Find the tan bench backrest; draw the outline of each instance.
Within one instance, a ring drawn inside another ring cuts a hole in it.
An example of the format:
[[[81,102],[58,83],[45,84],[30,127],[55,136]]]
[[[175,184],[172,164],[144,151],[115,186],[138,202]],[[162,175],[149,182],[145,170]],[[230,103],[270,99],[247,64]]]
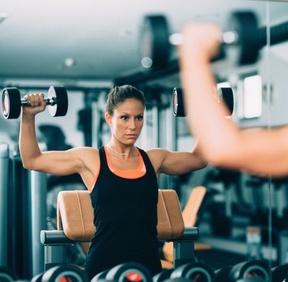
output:
[[[58,230],[63,230],[66,236],[70,239],[76,241],[81,241],[85,242],[90,240],[95,232],[95,227],[93,221],[93,210],[89,193],[88,191],[75,190],[77,191],[63,191],[59,192],[57,200],[57,226]],[[165,240],[170,240],[178,238],[184,233],[184,223],[178,197],[175,191],[171,189],[159,189],[157,210],[158,208],[158,223],[157,225],[158,239]]]
[[[207,188],[203,186],[198,186],[193,188],[189,197],[182,212],[182,214],[184,222],[185,227],[194,227],[197,221],[198,213],[204,198],[207,191]]]
[[[188,199],[182,212],[183,219],[185,227],[195,227],[196,221],[197,223],[197,218],[198,212],[200,208],[204,198],[207,191],[207,188],[203,186],[198,186],[193,188]],[[166,261],[173,263],[173,246],[172,242],[165,242],[163,246],[163,255]]]

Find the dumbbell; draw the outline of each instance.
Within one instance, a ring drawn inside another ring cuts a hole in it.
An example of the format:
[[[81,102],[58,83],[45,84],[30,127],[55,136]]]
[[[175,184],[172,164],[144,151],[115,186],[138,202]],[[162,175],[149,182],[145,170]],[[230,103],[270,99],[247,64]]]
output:
[[[170,269],[165,269],[162,271],[153,276],[153,282],[161,282],[165,281],[170,278],[170,276],[174,269],[172,268]]]
[[[69,264],[62,264],[64,265],[59,265],[52,267],[43,273],[41,280],[43,282],[67,281],[84,282],[88,282],[88,278],[86,276],[85,272],[79,267],[75,265]]]
[[[20,91],[14,87],[10,87],[8,88],[4,88],[2,92],[2,114],[5,119],[15,119],[19,117],[21,110],[21,106],[30,106],[27,100],[23,98],[21,99]],[[52,117],[61,116],[65,116],[67,112],[68,108],[68,97],[67,92],[65,88],[61,86],[51,86],[48,90],[47,98],[46,96],[44,99],[47,104],[49,112]]]
[[[227,265],[229,266],[226,266],[222,268],[218,269],[214,271],[215,275],[215,282],[227,282],[228,280],[229,274],[233,266],[231,265]]]
[[[12,281],[10,282],[14,281],[18,279],[17,275],[14,273],[8,268],[4,266],[0,266],[0,281],[8,281],[6,282]]]
[[[126,263],[120,264],[115,266],[108,270],[106,270],[94,276],[91,281],[92,282],[108,281],[113,282],[125,282],[129,281],[146,282],[152,282],[152,276],[149,270],[143,265],[139,263],[135,262],[128,262]]]
[[[191,263],[187,263],[182,265],[178,267],[173,270],[170,276],[170,279],[182,278],[187,279],[194,281],[212,282],[215,281],[215,275],[213,269],[209,266],[203,263],[199,262],[193,262]]]
[[[228,17],[227,25],[232,30],[223,32],[220,39],[221,45],[219,53],[212,61],[221,59],[227,57],[233,61],[234,64],[243,65],[253,64],[257,62],[260,49],[267,44],[267,32],[265,27],[259,28],[258,25],[258,19],[254,12],[250,11],[235,11]],[[141,65],[145,68],[164,68],[168,65],[172,46],[177,46],[183,42],[183,38],[181,34],[176,33],[170,34],[168,24],[164,15],[151,15],[145,17],[140,27],[140,54]],[[288,21],[271,28],[270,37],[270,44],[272,45],[280,43],[288,40]]]
[[[186,117],[183,93],[183,89],[179,88],[173,88],[172,95],[172,104],[173,112],[174,116],[179,117]],[[230,115],[234,114],[233,113],[234,105],[234,99],[233,92],[232,88],[228,87],[220,87],[217,91],[219,102],[224,102],[228,109]]]
[[[262,260],[250,260],[252,261],[247,261],[241,262],[237,264],[232,267],[229,273],[229,277],[227,282],[244,281],[265,281],[269,282],[269,267],[267,262]]]
[[[272,281],[275,282],[284,282],[288,281],[288,265],[287,263],[279,266],[273,267],[271,271]]]
[[[42,280],[42,279],[44,272],[40,272],[42,273],[39,273],[33,277],[32,278],[30,282],[41,282]]]

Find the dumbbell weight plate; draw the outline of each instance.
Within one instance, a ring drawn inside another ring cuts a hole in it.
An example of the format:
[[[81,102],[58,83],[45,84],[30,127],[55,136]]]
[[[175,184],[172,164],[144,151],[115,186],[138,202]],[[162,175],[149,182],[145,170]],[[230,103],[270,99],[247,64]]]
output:
[[[288,281],[288,264],[285,264],[272,268],[272,281]]]
[[[251,277],[249,278],[245,278],[235,281],[238,282],[265,282],[269,281],[260,277]],[[277,282],[273,280],[272,280],[272,282]],[[286,281],[282,281],[280,282],[284,282]]]
[[[193,282],[191,279],[187,278],[180,277],[178,278],[169,278],[163,281],[164,282],[191,282],[191,281]]]
[[[11,270],[6,267],[2,266],[0,266],[0,281],[2,282],[6,282],[15,281],[17,279],[17,275],[12,272]]]
[[[100,280],[105,280],[107,274],[109,270],[110,269],[103,271],[97,274],[92,278],[91,282],[96,282]]]
[[[144,68],[151,68],[149,67],[158,68],[163,68],[168,64],[170,52],[169,33],[168,35],[169,30],[168,25],[166,19],[163,15],[154,15],[152,16],[146,16],[143,21],[140,31],[140,51],[141,63]]]
[[[232,266],[227,266],[225,267],[224,267],[220,269],[215,270],[214,272],[216,277],[215,278],[215,282],[227,282],[228,280],[229,274],[232,268]]]
[[[118,265],[110,269],[107,274],[105,279],[108,280],[113,280],[119,282],[126,282],[130,281],[141,282],[152,282],[152,276],[149,270],[144,266],[138,263],[134,262],[129,262],[131,263],[126,263]]]
[[[234,265],[231,270],[229,276],[229,281],[237,281],[241,279],[250,278],[255,277],[264,279],[265,281],[269,281],[269,272],[268,265],[265,261],[259,260],[250,260],[252,261],[247,261]]]
[[[181,88],[174,88],[172,92],[172,104],[173,112],[174,116],[179,117],[184,117],[186,116],[184,103],[183,98],[183,93]]]
[[[165,281],[170,278],[170,276],[174,269],[164,269],[164,270],[157,274],[153,276],[153,282],[161,282]]]
[[[189,263],[182,265],[178,267],[171,273],[170,277],[171,279],[178,278],[182,278],[191,279],[192,281],[196,281],[211,282],[215,281],[215,275],[213,269],[209,266],[200,262],[192,262],[194,263]]]
[[[41,282],[42,280],[42,279],[44,272],[42,272],[38,274],[32,278],[30,282]]]
[[[184,91],[180,88],[174,88],[172,92],[172,104],[173,112],[174,116],[179,117],[185,117],[186,115],[184,103],[183,92]],[[220,102],[224,102],[228,109],[230,115],[234,114],[233,113],[234,103],[234,97],[232,88],[228,87],[220,87],[217,92],[218,92],[218,97]]]
[[[21,112],[21,100],[20,93],[18,89],[13,87],[9,87],[11,88],[7,88],[3,89],[2,94],[2,114],[5,119],[13,119],[18,118]]]
[[[234,105],[234,99],[233,92],[232,88],[228,87],[221,87],[216,91],[218,92],[218,96],[220,100],[220,102],[224,102],[228,109],[230,117],[233,113]]]
[[[231,30],[235,31],[238,36],[237,42],[238,43],[226,46],[225,51],[227,56],[234,64],[239,65],[247,65],[256,63],[258,59],[259,50],[258,29],[258,20],[254,12],[248,11],[238,11],[231,14],[228,20],[227,25]]]
[[[42,282],[50,282],[61,281],[80,282],[84,282],[88,281],[88,280],[83,270],[76,266],[77,265],[71,265],[65,264],[63,265],[55,266],[49,269],[45,272],[44,273],[42,277]]]
[[[49,112],[52,117],[61,116],[65,116],[67,112],[68,108],[68,97],[67,92],[65,88],[60,86],[51,86],[48,91],[47,97],[56,100],[56,102],[54,105],[50,105],[48,108]]]

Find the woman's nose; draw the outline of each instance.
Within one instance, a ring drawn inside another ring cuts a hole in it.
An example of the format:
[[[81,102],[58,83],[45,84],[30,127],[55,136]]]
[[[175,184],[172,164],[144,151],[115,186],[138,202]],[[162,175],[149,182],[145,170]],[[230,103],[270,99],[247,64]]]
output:
[[[131,119],[129,123],[129,128],[136,128],[136,121],[132,119]]]

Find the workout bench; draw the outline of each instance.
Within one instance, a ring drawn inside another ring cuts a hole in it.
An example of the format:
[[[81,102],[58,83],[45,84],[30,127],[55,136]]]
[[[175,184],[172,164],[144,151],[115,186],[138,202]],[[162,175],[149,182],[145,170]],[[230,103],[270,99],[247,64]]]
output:
[[[63,191],[59,192],[57,200],[57,226],[58,230],[42,230],[40,236],[41,243],[44,245],[44,263],[45,270],[57,265],[66,263],[66,250],[67,246],[75,244],[77,242],[89,242],[95,231],[95,227],[93,221],[93,209],[91,205],[91,199],[88,191],[75,190],[77,191]],[[159,189],[157,210],[158,208],[158,222],[157,226],[158,238],[160,240],[173,242],[174,251],[173,254],[173,265],[175,268],[181,265],[195,260],[194,253],[194,242],[199,238],[198,227],[185,227],[182,215],[178,197],[175,191],[171,189]]]
[[[192,190],[188,199],[182,211],[182,216],[185,228],[191,227],[195,227],[197,222],[199,211],[203,202],[205,196],[207,192],[207,188],[203,186],[195,186]],[[162,265],[162,268],[167,268],[169,269],[174,267],[173,259],[174,260],[173,242],[166,241],[163,246],[163,255],[164,259],[161,261]],[[212,249],[209,245],[201,243],[196,243],[194,246],[194,251],[204,251]]]

